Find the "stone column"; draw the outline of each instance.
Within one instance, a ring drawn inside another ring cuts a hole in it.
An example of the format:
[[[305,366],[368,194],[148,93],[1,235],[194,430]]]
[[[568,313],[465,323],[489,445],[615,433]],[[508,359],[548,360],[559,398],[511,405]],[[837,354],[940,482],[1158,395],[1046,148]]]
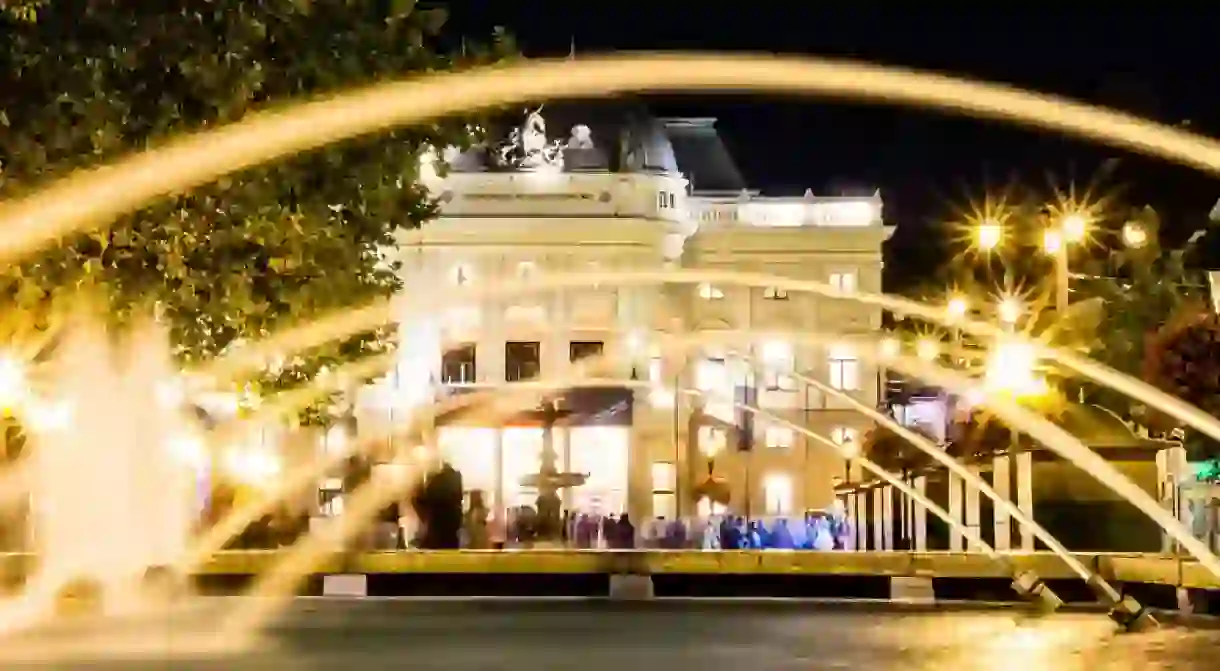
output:
[[[1007,454],[993,457],[993,478],[992,487],[1001,499],[1011,499],[1011,487],[1010,458]],[[994,510],[994,536],[993,547],[997,550],[1009,550],[1011,546],[1011,520],[1004,508],[997,503],[993,506]]]
[[[504,468],[504,442],[502,429],[494,429],[495,489],[493,496],[493,501],[494,509],[501,515],[503,515],[506,507],[505,503],[505,484],[503,481],[504,476],[503,472]]]
[[[553,379],[567,376],[573,372],[570,359],[570,346],[571,336],[567,308],[567,297],[563,292],[559,292],[554,298],[547,303],[545,334],[541,337],[540,368],[540,377]]]
[[[948,499],[947,506],[947,511],[954,520],[959,522],[963,521],[963,504],[964,482],[960,476],[950,472],[947,476]],[[949,550],[954,551],[962,551],[964,546],[964,537],[955,529],[950,529],[949,542]]]
[[[1034,515],[1034,507],[1032,482],[1033,464],[1032,451],[1024,450],[1015,455],[1015,461],[1017,496],[1017,506],[1022,513],[1032,519]],[[1020,549],[1027,552],[1035,550],[1034,537],[1031,530],[1028,526],[1022,525],[1020,532]]]
[[[965,497],[965,504],[964,519],[966,527],[976,534],[980,532],[980,493],[978,487],[969,482],[964,483]],[[973,475],[978,476],[981,469],[977,466],[969,466],[968,469]],[[966,548],[971,551],[978,551],[973,547]]]
[[[1158,450],[1156,457],[1158,477],[1158,499],[1162,506],[1179,520],[1184,520],[1183,508],[1184,504],[1180,492],[1179,484],[1188,467],[1185,448],[1180,446],[1172,446]],[[1176,544],[1169,535],[1162,533],[1162,553],[1172,553],[1176,551]]]
[[[844,495],[843,502],[845,514],[852,519],[852,523],[858,525],[858,521],[854,520],[857,503],[857,496],[855,492],[849,492]],[[853,538],[853,542],[857,539]]]
[[[886,548],[886,526],[889,520],[889,516],[886,511],[885,506],[885,496],[883,491],[886,487],[880,486],[872,489],[872,510],[871,520],[873,527],[873,550],[882,550]]]
[[[644,442],[644,435],[634,422],[628,431],[628,468],[626,512],[631,516],[638,531],[642,532],[646,525],[657,513],[653,510],[652,493],[652,464],[657,458],[651,451],[652,446]],[[635,394],[636,402],[647,395],[647,391]],[[678,468],[675,464],[675,475]]]
[[[882,548],[887,551],[891,551],[895,549],[895,542],[894,533],[895,529],[894,518],[894,489],[892,485],[886,485],[881,488],[881,493],[883,537],[884,542]]]
[[[860,490],[854,495],[856,508],[852,512],[856,530],[856,549],[861,551],[868,550],[869,529],[868,516],[868,495],[866,491]]]
[[[913,549],[917,551],[927,551],[927,509],[922,505],[914,502],[913,519]],[[926,496],[927,488],[927,476],[917,476],[914,481],[914,487],[917,492]]]

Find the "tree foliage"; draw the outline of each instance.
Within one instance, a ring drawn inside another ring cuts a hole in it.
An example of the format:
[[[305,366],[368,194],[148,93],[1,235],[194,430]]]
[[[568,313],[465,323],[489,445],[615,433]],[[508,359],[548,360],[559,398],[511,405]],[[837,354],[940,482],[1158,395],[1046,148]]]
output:
[[[913,445],[910,441],[884,426],[875,426],[863,437],[862,454],[888,471],[901,473],[916,470],[931,464],[931,460],[926,453]],[[935,443],[939,441],[921,427],[913,427],[912,431]]]
[[[446,56],[438,47],[445,11],[418,8],[409,0],[168,0],[134,3],[123,0],[59,0],[15,5],[0,20],[7,39],[0,51],[0,198],[15,198],[69,172],[156,147],[170,136],[233,122],[258,109],[412,74],[484,63],[512,52],[512,44],[499,32],[488,47]],[[105,232],[68,238],[0,273],[0,304],[12,322],[45,324],[67,297],[87,288],[105,296],[116,319],[151,310],[168,326],[184,362],[205,360],[233,345],[323,312],[389,295],[399,288],[393,261],[382,253],[393,248],[395,230],[418,226],[434,214],[434,203],[416,180],[421,150],[470,142],[469,126],[461,119],[347,142],[258,168],[158,201]],[[368,334],[278,366],[266,384],[290,384],[309,379],[320,367],[378,349],[381,334]]]

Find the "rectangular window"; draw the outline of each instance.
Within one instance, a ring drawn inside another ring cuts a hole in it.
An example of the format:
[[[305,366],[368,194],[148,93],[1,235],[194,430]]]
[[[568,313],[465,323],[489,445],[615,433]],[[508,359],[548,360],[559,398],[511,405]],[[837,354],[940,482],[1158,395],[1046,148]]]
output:
[[[569,348],[569,360],[574,363],[586,358],[600,356],[604,353],[604,343],[600,341],[571,341]]]
[[[722,300],[725,296],[723,290],[709,283],[703,283],[698,286],[698,293],[699,297],[705,300]]]
[[[766,514],[771,516],[790,515],[793,509],[794,488],[792,478],[785,474],[769,474],[764,479],[763,486],[764,490]]]
[[[858,289],[857,275],[854,271],[832,272],[829,277],[829,284],[835,289],[844,293],[853,293]]]
[[[654,493],[652,497],[654,517],[663,518],[667,520],[677,519],[677,496],[673,493]]]
[[[780,449],[792,449],[795,439],[794,432],[791,428],[784,426],[767,426],[765,433],[765,439],[767,448]]]
[[[662,358],[658,356],[654,356],[649,359],[648,368],[648,381],[654,383],[660,383],[662,380],[663,362]]]
[[[651,467],[652,489],[653,493],[673,493],[676,489],[676,478],[677,474],[676,465],[671,462],[654,462]]]
[[[725,431],[721,428],[709,426],[701,426],[698,430],[698,449],[705,457],[712,457],[720,453],[724,448],[727,441],[727,437]]]
[[[476,382],[476,344],[464,344],[449,350],[445,352],[442,358],[441,375],[441,383],[446,384],[471,384]]]
[[[731,381],[726,363],[723,359],[703,359],[697,363],[695,374],[695,383],[697,388],[701,391],[727,393],[731,388]]]
[[[860,382],[859,363],[852,348],[844,346],[839,346],[831,349],[828,364],[828,383],[835,389],[847,391],[854,391],[860,389]]]
[[[764,300],[788,300],[789,296],[787,290],[776,287],[766,287],[763,294]]]
[[[795,368],[794,353],[791,344],[782,341],[774,340],[763,344],[761,348],[761,357],[765,367],[764,388],[768,391],[796,391],[796,380],[791,374]]]
[[[510,382],[516,382],[530,380],[536,378],[540,372],[540,343],[536,341],[508,341],[505,346],[505,381]]]

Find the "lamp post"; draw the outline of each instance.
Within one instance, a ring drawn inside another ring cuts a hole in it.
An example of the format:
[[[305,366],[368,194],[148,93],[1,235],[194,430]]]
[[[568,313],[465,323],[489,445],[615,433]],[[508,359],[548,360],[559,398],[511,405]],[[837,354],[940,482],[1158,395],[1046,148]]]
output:
[[[1020,399],[1029,399],[1043,396],[1047,391],[1045,380],[1037,374],[1037,357],[1033,347],[1021,342],[1001,340],[994,345],[987,361],[983,384],[990,392],[1004,394]],[[1015,470],[1017,506],[1024,514],[1033,516],[1032,476],[1032,453],[1021,449],[1018,434],[1010,429],[1008,455],[995,457],[993,461],[993,486],[1001,496],[1010,497],[1010,469]],[[1011,540],[1010,521],[998,508],[995,513],[995,546],[999,549],[1006,549]],[[1033,537],[1027,527],[1020,529],[1020,549],[1026,551],[1034,550]]]

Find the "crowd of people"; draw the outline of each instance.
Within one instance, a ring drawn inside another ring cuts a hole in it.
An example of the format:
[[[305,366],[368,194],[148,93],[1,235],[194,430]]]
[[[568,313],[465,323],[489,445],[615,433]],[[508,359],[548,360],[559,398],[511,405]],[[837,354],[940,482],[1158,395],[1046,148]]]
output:
[[[854,549],[855,525],[841,510],[832,509],[827,511],[810,511],[799,518],[778,517],[749,519],[743,516],[717,515],[706,518],[670,519],[658,517],[637,527],[627,515],[577,513],[566,515],[563,545],[576,549],[691,549],[714,550],[743,549],[770,549],[847,550]]]

